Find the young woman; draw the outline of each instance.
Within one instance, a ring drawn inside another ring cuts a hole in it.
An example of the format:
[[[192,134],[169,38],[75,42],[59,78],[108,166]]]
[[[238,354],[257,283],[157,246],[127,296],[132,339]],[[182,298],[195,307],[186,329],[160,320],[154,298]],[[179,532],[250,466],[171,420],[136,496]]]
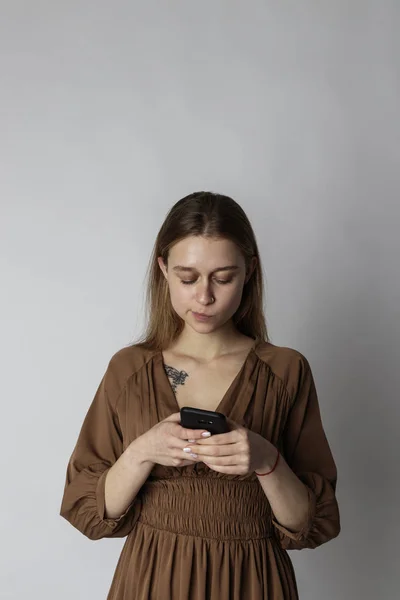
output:
[[[321,421],[315,385],[308,361],[298,351],[269,343],[263,311],[263,282],[260,258],[253,230],[242,208],[229,197],[201,191],[179,200],[169,212],[157,236],[151,261],[148,294],[149,315],[147,333],[141,341],[116,353],[111,359],[85,419],[68,467],[61,515],[90,539],[127,536],[108,595],[109,600],[292,600],[298,598],[294,572],[286,549],[314,548],[337,536],[341,527],[335,492],[337,472]],[[230,427],[227,433],[211,435],[205,430],[185,429],[180,424],[180,408],[186,405],[225,413]]]

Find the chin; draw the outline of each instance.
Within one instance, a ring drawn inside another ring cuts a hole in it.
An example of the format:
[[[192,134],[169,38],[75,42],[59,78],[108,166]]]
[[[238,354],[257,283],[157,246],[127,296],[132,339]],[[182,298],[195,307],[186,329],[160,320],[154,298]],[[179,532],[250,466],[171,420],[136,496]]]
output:
[[[214,319],[207,321],[198,321],[194,316],[190,310],[189,312],[184,315],[180,315],[186,326],[190,326],[193,329],[200,332],[210,331],[214,331],[216,329],[221,325]]]

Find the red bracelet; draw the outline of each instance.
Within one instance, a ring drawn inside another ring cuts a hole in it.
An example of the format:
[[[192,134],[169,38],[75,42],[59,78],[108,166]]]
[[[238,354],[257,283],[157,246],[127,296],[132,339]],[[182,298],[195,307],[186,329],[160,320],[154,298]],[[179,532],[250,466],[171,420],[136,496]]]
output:
[[[255,470],[255,474],[258,476],[263,476],[271,474],[276,468],[278,464],[280,456],[280,453],[278,449],[276,461],[273,467],[269,472],[263,473],[257,473]]]

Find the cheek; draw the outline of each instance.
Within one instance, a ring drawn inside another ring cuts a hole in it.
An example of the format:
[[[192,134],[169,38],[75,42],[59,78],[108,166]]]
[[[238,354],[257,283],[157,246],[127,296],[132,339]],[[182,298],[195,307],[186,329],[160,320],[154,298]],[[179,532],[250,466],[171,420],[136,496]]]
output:
[[[183,306],[188,301],[192,298],[192,292],[189,286],[185,286],[179,283],[177,283],[170,286],[170,294],[172,305],[175,307]]]
[[[236,311],[240,304],[243,290],[243,286],[239,285],[235,285],[234,287],[226,291],[221,298],[221,304],[225,308],[223,309]]]

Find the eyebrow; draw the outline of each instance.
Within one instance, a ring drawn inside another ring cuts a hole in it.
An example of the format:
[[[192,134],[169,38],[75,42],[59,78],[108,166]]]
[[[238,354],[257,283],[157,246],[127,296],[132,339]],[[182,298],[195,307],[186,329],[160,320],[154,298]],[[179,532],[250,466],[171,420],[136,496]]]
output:
[[[193,267],[184,266],[180,265],[173,267],[172,271],[190,272],[197,272],[197,270]],[[225,271],[229,271],[238,270],[240,266],[234,265],[227,265],[229,266],[220,267],[215,269],[211,272],[212,274],[216,272]]]

